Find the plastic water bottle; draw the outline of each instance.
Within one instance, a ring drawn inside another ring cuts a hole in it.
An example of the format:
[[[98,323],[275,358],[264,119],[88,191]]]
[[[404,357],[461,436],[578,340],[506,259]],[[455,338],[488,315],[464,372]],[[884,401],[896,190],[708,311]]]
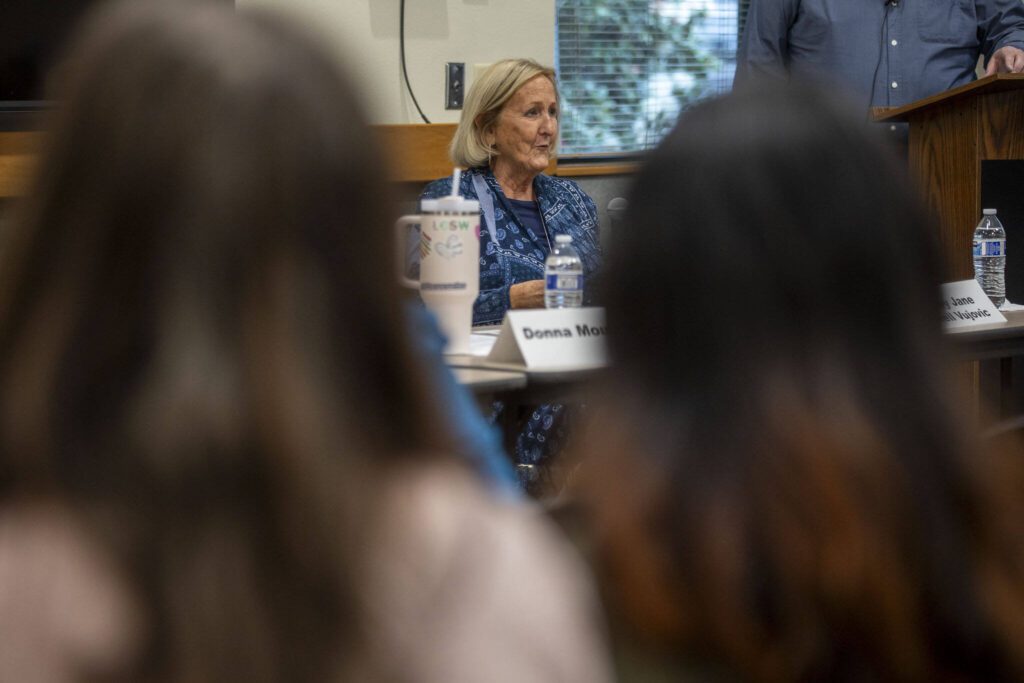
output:
[[[973,240],[973,258],[975,273],[975,278],[996,307],[1001,306],[1005,300],[1005,282],[1006,236],[1004,228],[996,215],[996,209],[983,209],[983,216],[974,233]]]
[[[584,280],[582,263],[578,254],[572,244],[572,236],[562,234],[555,236],[555,244],[545,263],[545,308],[563,308],[578,307],[582,305]]]

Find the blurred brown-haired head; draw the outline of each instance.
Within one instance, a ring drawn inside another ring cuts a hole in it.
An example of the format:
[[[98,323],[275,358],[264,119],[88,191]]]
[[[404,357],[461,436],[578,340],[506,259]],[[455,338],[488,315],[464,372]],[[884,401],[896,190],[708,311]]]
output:
[[[78,507],[119,559],[153,620],[147,663],[174,661],[184,680],[322,680],[357,621],[352,592],[341,580],[357,551],[360,503],[372,499],[373,473],[417,449],[439,447],[445,437],[434,431],[430,397],[408,350],[394,281],[383,174],[356,91],[333,57],[304,32],[271,15],[205,3],[125,2],[102,10],[84,25],[59,73],[54,113],[36,181],[0,248],[0,486],[5,495],[51,495]]]
[[[860,121],[819,90],[797,86],[748,89],[692,108],[648,158],[633,183],[626,224],[609,247],[607,310],[613,364],[609,392],[588,443],[598,462],[589,486],[603,539],[604,568],[615,602],[640,633],[687,656],[750,680],[982,680],[1020,676],[1024,668],[1024,594],[1005,587],[1023,581],[1020,508],[1019,465],[998,466],[976,449],[964,408],[953,393],[939,320],[941,271],[934,234],[902,169]]]

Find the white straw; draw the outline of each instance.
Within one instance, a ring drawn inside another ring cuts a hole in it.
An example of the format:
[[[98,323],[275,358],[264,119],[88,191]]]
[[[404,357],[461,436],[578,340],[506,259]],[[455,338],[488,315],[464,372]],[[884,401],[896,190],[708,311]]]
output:
[[[451,197],[459,197],[459,187],[461,172],[461,168],[455,166],[452,178],[452,188]]]

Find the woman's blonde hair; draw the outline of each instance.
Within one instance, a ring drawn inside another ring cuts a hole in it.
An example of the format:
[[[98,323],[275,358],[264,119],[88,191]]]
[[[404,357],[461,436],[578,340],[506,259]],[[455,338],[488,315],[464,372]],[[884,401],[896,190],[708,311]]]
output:
[[[497,155],[497,150],[485,140],[484,135],[495,124],[504,105],[524,84],[538,76],[545,76],[550,80],[555,90],[556,100],[560,98],[554,69],[542,65],[532,59],[520,58],[499,61],[489,66],[470,88],[458,127],[449,148],[450,156],[455,165],[470,168],[488,165],[490,158]],[[551,143],[549,154],[555,155],[558,138],[557,133]]]

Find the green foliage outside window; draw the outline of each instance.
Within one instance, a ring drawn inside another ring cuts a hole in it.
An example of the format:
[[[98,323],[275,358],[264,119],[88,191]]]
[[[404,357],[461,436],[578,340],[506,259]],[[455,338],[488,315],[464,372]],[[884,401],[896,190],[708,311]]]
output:
[[[563,111],[561,120],[562,154],[633,152],[652,147],[673,124],[682,108],[724,87],[723,66],[731,82],[736,33],[734,21],[726,34],[707,31],[708,7],[716,1],[692,2],[688,0],[556,0],[557,24],[557,55]],[[721,5],[736,7],[736,0],[716,0]]]

